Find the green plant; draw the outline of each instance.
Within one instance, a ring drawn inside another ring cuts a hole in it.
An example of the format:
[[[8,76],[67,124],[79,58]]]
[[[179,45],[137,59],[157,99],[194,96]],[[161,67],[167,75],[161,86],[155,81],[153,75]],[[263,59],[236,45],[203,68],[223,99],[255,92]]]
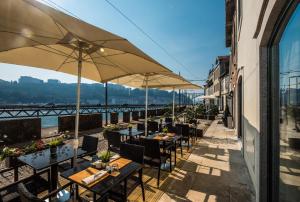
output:
[[[51,142],[48,142],[49,147],[56,147],[63,144],[64,139],[61,135],[60,137],[54,138],[49,141]]]
[[[166,127],[165,126],[162,130],[163,133],[168,133],[168,128]]]
[[[211,105],[209,109],[209,113],[212,115],[217,115],[219,113],[218,106],[216,105]]]
[[[195,113],[196,111],[196,117],[199,118],[197,117],[202,116],[206,114],[206,109],[204,104],[199,104],[196,108]]]
[[[116,131],[120,130],[120,126],[119,126],[115,124],[113,124],[105,126],[103,132],[104,138],[106,138],[108,130],[109,131]]]
[[[103,163],[108,163],[109,162],[112,155],[111,154],[109,150],[107,151],[103,151],[97,154],[99,158],[100,158]]]
[[[4,147],[1,152],[0,155],[0,159],[2,162],[5,158],[10,157],[17,157],[23,154],[23,153],[22,149],[18,148],[16,148]]]

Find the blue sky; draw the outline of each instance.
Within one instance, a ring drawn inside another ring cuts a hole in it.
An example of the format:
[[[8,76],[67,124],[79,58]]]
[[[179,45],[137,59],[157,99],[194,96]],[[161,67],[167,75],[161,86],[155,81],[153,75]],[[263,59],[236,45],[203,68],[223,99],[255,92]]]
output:
[[[189,80],[200,79],[206,79],[208,72],[215,60],[216,56],[221,55],[229,54],[229,50],[225,48],[225,15],[224,0],[215,0],[211,1],[205,0],[109,0],[115,5],[153,38],[171,54],[188,68],[183,68],[131,24],[104,0],[51,0],[87,22],[126,38],[159,62],[177,73],[180,71],[183,76]],[[60,73],[33,68],[4,64],[0,64],[1,71],[0,79],[9,80],[16,80],[21,75],[33,76],[45,80],[49,78],[56,78],[68,83],[76,82],[76,77]],[[93,82],[84,79],[83,82],[88,83]]]

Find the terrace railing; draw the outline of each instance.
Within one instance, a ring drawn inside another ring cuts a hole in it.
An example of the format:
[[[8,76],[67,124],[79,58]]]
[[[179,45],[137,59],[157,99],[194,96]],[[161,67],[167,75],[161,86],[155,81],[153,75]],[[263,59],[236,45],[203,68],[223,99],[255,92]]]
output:
[[[56,105],[0,105],[0,119],[19,118],[35,117],[50,116],[74,115],[76,110],[76,105]],[[80,108],[80,114],[104,113],[107,111],[108,113],[113,112],[138,111],[145,110],[145,105],[130,105],[126,104],[120,105],[108,105],[108,106],[97,104],[99,105],[90,105],[82,104]],[[149,110],[154,109],[160,109],[167,108],[169,105],[159,104],[155,104],[147,106]]]

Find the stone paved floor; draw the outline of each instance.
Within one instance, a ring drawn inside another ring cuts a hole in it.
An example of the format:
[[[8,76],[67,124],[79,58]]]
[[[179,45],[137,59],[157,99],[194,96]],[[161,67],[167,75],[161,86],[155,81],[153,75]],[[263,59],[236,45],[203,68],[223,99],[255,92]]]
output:
[[[231,201],[242,202],[255,201],[255,194],[251,180],[244,160],[242,157],[238,141],[233,131],[227,129],[221,124],[217,124],[217,121],[214,121],[207,131],[202,139],[198,141],[189,157],[180,168],[176,168],[169,176],[170,182],[164,193],[159,200],[160,202],[169,201],[201,201],[205,202],[210,201],[227,202]]]

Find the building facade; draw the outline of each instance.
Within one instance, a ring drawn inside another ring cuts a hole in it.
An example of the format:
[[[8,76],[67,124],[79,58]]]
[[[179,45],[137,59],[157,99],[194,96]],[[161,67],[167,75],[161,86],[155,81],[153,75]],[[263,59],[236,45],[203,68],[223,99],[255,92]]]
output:
[[[205,95],[213,97],[215,99],[208,99],[207,98],[206,103],[217,105],[220,111],[224,111],[228,102],[227,103],[229,91],[229,56],[218,56],[214,65],[210,71],[209,72],[208,78],[205,85]]]
[[[299,0],[225,0],[226,8],[226,46],[231,49],[230,64],[230,84],[233,97],[233,110],[234,126],[242,146],[242,153],[246,162],[256,193],[256,201],[300,201],[300,123],[300,15],[300,9]]]

